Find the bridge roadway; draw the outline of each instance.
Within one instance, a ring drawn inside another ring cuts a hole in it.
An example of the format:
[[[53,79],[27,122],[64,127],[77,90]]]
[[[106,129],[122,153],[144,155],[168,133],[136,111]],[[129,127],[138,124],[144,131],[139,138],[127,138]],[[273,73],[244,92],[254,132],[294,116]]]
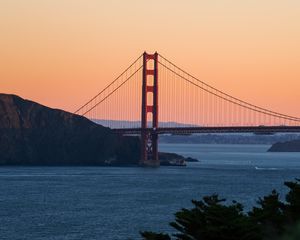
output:
[[[182,134],[205,133],[252,133],[261,134],[284,133],[300,133],[300,126],[229,126],[225,127],[166,127],[154,129],[152,128],[148,128],[144,129],[140,128],[127,128],[111,129],[115,132],[119,134],[139,134],[143,131],[156,133],[159,134],[178,134],[178,135]]]

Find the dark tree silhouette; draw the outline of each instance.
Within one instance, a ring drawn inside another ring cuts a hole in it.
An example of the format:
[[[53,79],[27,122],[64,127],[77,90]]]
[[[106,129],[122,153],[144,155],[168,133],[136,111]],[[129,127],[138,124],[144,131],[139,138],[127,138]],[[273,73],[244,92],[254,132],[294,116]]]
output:
[[[274,189],[271,194],[262,198],[258,199],[258,207],[253,207],[252,211],[248,213],[249,218],[259,227],[260,235],[266,238],[279,235],[283,233],[285,229],[284,227],[286,220],[284,213],[285,205],[279,199],[279,195]]]
[[[298,179],[294,182],[285,182],[284,184],[289,188],[289,192],[287,193],[285,202],[280,201],[279,194],[274,189],[269,195],[259,199],[256,206],[249,212],[245,213],[241,204],[235,201],[227,205],[225,199],[220,199],[218,195],[206,196],[200,201],[192,201],[194,207],[191,209],[183,209],[175,214],[175,221],[169,224],[177,231],[172,236],[162,233],[146,232],[142,232],[141,235],[145,240],[169,240],[173,239],[180,240],[251,240],[298,239],[294,237],[299,235],[299,224],[297,230],[293,229],[300,220],[300,180]]]

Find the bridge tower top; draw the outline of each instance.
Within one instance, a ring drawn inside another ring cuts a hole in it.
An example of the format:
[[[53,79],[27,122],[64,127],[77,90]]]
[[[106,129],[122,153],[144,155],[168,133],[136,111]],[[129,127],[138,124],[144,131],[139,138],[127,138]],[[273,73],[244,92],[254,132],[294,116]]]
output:
[[[142,115],[141,128],[144,129],[148,127],[148,122],[153,126],[150,126],[154,129],[158,128],[158,53],[150,54],[144,52],[143,57],[143,62],[142,95]],[[152,114],[152,118],[150,122],[148,120],[148,113]],[[151,67],[149,66],[151,63]]]

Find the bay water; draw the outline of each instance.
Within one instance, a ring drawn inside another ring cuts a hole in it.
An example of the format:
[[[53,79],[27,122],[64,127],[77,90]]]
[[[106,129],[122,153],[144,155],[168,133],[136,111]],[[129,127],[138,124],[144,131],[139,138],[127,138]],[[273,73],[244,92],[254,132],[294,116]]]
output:
[[[182,208],[192,208],[191,199],[200,200],[203,196],[217,193],[229,201],[236,200],[242,203],[247,211],[255,204],[259,197],[266,195],[274,188],[278,190],[283,198],[287,190],[283,185],[283,181],[292,181],[296,178],[300,178],[300,153],[274,153],[266,152],[270,145],[234,145],[192,144],[160,144],[160,151],[177,153],[199,159],[198,163],[188,163],[188,167],[161,167],[156,169],[132,167],[0,167],[0,239],[9,240],[21,239],[26,240],[99,239],[113,240],[124,239],[140,239],[139,231],[147,230],[169,232],[173,230],[167,224],[174,219],[174,213]]]

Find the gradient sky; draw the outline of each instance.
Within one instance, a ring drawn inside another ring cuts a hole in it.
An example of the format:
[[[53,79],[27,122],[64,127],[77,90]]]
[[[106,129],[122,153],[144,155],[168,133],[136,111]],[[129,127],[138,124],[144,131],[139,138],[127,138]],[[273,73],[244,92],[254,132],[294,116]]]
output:
[[[195,0],[106,0],[0,0],[0,92],[17,94],[52,107],[73,111],[108,84],[131,62],[145,50],[150,52],[157,51],[194,75],[210,84],[235,96],[258,105],[288,114],[300,116],[300,0],[211,0],[207,1]]]

